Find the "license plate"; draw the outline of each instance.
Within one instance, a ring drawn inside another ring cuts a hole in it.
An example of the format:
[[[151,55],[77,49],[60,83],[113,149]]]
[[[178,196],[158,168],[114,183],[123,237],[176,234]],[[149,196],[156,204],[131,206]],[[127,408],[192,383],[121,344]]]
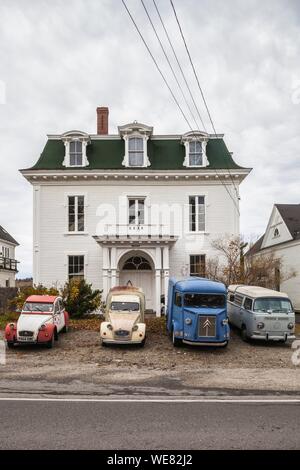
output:
[[[31,342],[33,341],[33,337],[19,337],[18,340],[20,342]]]

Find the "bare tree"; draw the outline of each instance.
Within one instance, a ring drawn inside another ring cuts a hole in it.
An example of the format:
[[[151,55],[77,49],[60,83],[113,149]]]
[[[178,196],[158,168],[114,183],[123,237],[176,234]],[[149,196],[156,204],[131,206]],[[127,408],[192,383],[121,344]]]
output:
[[[206,269],[206,274],[208,278],[220,280],[227,285],[234,284],[259,285],[260,286],[278,290],[280,289],[280,284],[296,276],[297,272],[285,266],[281,257],[276,256],[274,252],[270,252],[266,254],[245,255],[245,250],[249,244],[244,241],[243,237],[233,237],[225,236],[216,239],[210,242],[216,253],[216,256],[208,259]]]

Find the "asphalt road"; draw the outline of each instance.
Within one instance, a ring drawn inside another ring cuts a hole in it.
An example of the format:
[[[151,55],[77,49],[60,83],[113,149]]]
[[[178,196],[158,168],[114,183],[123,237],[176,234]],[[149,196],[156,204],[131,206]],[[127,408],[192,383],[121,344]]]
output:
[[[300,449],[300,403],[213,403],[203,402],[185,403],[129,402],[115,402],[25,401],[4,401],[0,400],[0,449],[151,449],[155,450],[172,449],[184,450],[195,449]]]

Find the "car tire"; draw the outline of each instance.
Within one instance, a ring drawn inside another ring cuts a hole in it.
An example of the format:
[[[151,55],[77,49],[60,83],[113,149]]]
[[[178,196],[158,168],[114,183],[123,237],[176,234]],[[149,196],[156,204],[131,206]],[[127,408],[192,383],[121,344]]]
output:
[[[48,349],[52,349],[54,345],[55,337],[54,331],[51,338],[46,344],[46,346]]]
[[[241,330],[241,337],[244,342],[248,342],[249,340],[249,338],[247,334],[247,330],[245,326],[243,326]]]
[[[174,347],[178,347],[182,346],[182,340],[175,337],[174,330],[173,328],[172,333],[172,342]]]
[[[67,333],[68,331],[68,326],[66,323],[65,325],[61,331],[63,332],[61,333]]]
[[[13,349],[15,346],[16,345],[12,342],[7,342],[7,346],[9,349]]]

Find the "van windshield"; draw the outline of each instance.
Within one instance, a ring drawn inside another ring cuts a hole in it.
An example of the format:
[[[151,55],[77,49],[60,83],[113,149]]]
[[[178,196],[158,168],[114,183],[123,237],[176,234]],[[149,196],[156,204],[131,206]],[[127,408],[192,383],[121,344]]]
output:
[[[36,312],[43,313],[52,313],[53,311],[53,303],[30,302],[26,302],[23,307],[23,312],[28,313]]]
[[[221,308],[225,307],[225,297],[224,295],[214,294],[185,294],[184,299],[184,305],[190,307],[214,308]]]
[[[111,302],[110,310],[113,311],[119,311],[134,312],[139,311],[139,303],[137,302],[128,302],[115,301]]]
[[[254,305],[254,311],[259,312],[285,313],[289,313],[293,312],[293,309],[291,303],[288,299],[274,298],[260,298],[255,300]]]

